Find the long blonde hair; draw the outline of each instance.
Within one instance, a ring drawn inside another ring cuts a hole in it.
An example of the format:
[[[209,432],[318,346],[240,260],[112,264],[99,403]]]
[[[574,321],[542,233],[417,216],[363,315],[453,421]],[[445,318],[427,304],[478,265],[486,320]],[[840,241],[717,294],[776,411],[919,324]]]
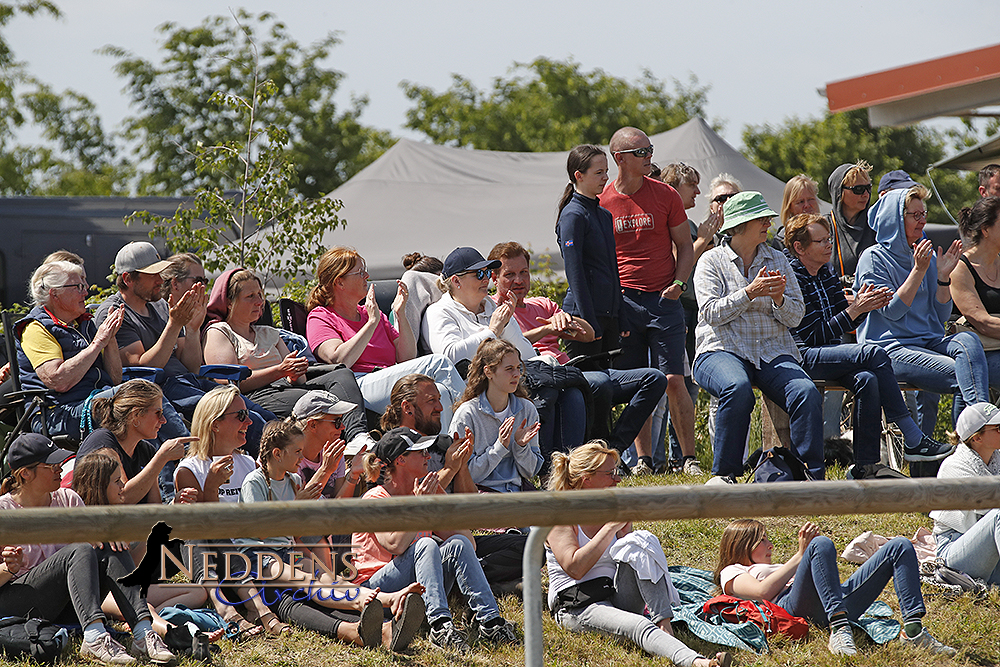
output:
[[[594,440],[573,449],[568,453],[556,452],[551,455],[551,470],[548,481],[548,489],[554,491],[560,491],[580,489],[587,478],[592,477],[609,458],[618,463],[620,456],[619,452],[611,447],[603,440]]]
[[[192,420],[191,435],[199,439],[190,444],[189,455],[202,460],[211,460],[214,446],[215,433],[212,427],[215,421],[225,413],[234,401],[240,394],[239,389],[234,385],[225,385],[211,390],[202,396],[195,409]]]

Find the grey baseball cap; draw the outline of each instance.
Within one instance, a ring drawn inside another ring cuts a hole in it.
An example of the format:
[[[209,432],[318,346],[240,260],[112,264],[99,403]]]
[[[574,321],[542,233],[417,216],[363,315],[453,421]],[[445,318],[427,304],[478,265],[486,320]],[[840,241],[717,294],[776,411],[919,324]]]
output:
[[[1000,408],[988,402],[980,402],[966,407],[960,415],[956,423],[956,433],[961,441],[966,441],[987,425],[1000,425]]]
[[[358,405],[341,399],[332,393],[324,390],[312,390],[301,396],[293,407],[292,414],[298,421],[325,414],[342,415],[351,412]]]
[[[115,270],[119,275],[135,271],[148,274],[159,274],[170,265],[170,261],[162,260],[152,243],[144,242],[131,242],[120,249],[115,258]]]

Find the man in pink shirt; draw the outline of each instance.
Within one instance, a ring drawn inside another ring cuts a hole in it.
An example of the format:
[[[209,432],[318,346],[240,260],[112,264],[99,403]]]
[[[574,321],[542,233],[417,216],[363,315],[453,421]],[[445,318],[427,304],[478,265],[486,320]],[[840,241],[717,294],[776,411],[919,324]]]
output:
[[[600,205],[611,212],[621,284],[630,322],[630,335],[622,340],[626,352],[616,365],[631,368],[653,366],[666,374],[669,409],[684,457],[694,457],[694,407],[684,381],[684,348],[686,331],[679,297],[687,288],[687,282],[693,267],[694,254],[682,199],[672,187],[648,177],[652,162],[653,146],[645,133],[633,127],[623,127],[612,136],[609,148],[618,169],[617,179],[608,182],[600,198]],[[643,451],[636,466],[640,472],[648,472],[652,462]],[[654,447],[663,447],[665,432],[653,434]]]
[[[560,363],[567,363],[571,359],[559,347],[559,338],[588,342],[594,339],[595,330],[587,321],[564,312],[555,302],[545,297],[527,297],[531,282],[530,253],[516,241],[495,245],[489,256],[490,260],[501,260],[501,267],[493,272],[493,279],[499,292],[509,292],[517,298],[514,315],[524,335],[540,354],[552,356]],[[608,369],[583,372],[593,394],[593,437],[604,439],[613,447],[621,451],[627,449],[637,436],[665,390],[667,378],[659,371],[649,367],[629,370]],[[612,429],[609,424],[612,405],[628,403]]]

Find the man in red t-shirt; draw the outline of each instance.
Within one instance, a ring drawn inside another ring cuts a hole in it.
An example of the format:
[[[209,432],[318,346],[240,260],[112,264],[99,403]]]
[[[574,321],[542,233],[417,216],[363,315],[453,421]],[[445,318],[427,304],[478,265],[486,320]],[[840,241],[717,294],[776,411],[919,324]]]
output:
[[[633,127],[623,127],[612,136],[609,148],[618,169],[616,180],[608,182],[600,198],[600,205],[611,211],[621,283],[630,321],[630,335],[622,340],[626,351],[617,365],[624,368],[654,367],[662,371],[668,378],[667,393],[671,418],[684,456],[693,457],[695,453],[694,432],[694,406],[684,384],[684,348],[686,331],[679,297],[687,288],[687,282],[693,267],[693,249],[682,199],[672,187],[648,177],[652,162],[653,146],[645,133]],[[638,452],[641,472],[652,463],[648,452]],[[655,447],[662,447],[665,433],[653,434]]]

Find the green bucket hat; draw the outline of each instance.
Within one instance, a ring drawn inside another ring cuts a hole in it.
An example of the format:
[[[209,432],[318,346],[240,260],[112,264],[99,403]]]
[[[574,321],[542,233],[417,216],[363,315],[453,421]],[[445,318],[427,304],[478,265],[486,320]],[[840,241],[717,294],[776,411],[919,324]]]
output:
[[[725,202],[723,210],[724,216],[724,222],[719,231],[722,232],[733,228],[743,223],[761,218],[780,216],[768,206],[761,193],[753,191],[743,191],[732,196]]]

